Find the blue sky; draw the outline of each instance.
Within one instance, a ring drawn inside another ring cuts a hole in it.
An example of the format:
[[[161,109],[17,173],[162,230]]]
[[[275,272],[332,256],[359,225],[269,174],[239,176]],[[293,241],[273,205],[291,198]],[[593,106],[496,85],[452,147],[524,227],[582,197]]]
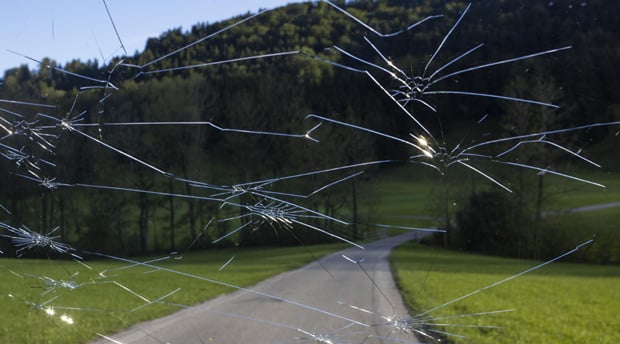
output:
[[[11,1],[11,5],[3,4],[0,25],[0,73],[7,69],[27,63],[31,68],[37,67],[36,63],[6,50],[11,50],[36,59],[49,57],[63,64],[75,58],[85,61],[89,59],[96,59],[100,61],[121,53],[120,45],[108,16],[102,0],[60,0],[56,1],[27,0],[23,1]],[[259,8],[273,8],[297,1],[293,0],[150,0],[105,0],[128,53],[132,54],[136,51],[142,51],[147,38],[157,36],[168,29],[182,27],[185,31],[198,22],[214,22],[250,11],[257,12]]]

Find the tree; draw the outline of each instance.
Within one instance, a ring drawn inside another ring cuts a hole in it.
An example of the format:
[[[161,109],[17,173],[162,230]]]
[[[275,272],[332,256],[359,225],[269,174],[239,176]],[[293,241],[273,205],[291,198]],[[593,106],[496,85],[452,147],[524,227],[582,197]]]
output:
[[[502,190],[492,190],[473,193],[470,197],[466,206],[455,215],[458,228],[458,240],[455,244],[456,248],[500,255],[519,256],[523,247],[528,247],[522,231],[523,220],[522,209],[516,206],[512,198]]]
[[[558,127],[564,118],[562,113],[566,114],[568,109],[564,109],[560,112],[553,108],[518,102],[503,103],[505,113],[501,120],[505,131],[510,135],[520,135],[528,133],[541,133]],[[519,208],[528,210],[526,214],[532,224],[530,241],[531,253],[535,258],[538,254],[538,246],[540,225],[545,197],[545,173],[537,173],[532,179],[532,172],[519,168],[517,173],[516,194]],[[513,97],[532,99],[548,103],[554,103],[561,100],[563,95],[562,88],[557,85],[553,77],[546,75],[542,66],[532,66],[535,77],[527,78],[521,75],[512,80],[506,87],[506,94]],[[523,164],[534,166],[545,169],[557,170],[560,166],[559,154],[554,154],[554,148],[545,143],[547,139],[543,134],[520,146],[514,154],[513,160]],[[553,137],[553,142],[560,144],[564,143]]]

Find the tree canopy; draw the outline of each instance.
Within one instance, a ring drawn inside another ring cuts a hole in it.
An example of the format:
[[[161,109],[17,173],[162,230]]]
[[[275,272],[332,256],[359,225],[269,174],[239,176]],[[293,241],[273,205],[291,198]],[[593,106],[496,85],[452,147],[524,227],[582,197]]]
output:
[[[234,28],[209,37],[242,17],[210,24],[195,24],[190,30],[172,29],[147,41],[144,50],[132,56],[121,56],[104,66],[95,61],[72,61],[63,66],[46,57],[35,71],[23,66],[7,70],[1,81],[0,98],[56,105],[58,118],[77,115],[70,110],[78,98],[83,122],[101,124],[88,130],[92,135],[125,149],[141,159],[185,178],[219,184],[230,184],[298,173],[309,159],[315,169],[380,159],[405,159],[412,153],[388,140],[334,128],[320,128],[318,135],[328,143],[319,149],[305,143],[270,136],[225,134],[211,127],[106,127],[103,123],[188,121],[217,123],[220,127],[287,133],[303,133],[314,124],[303,118],[310,113],[324,114],[362,126],[407,136],[411,119],[396,114],[399,110],[364,73],[351,71],[390,68],[368,42],[376,46],[386,58],[407,73],[423,75],[425,65],[467,4],[463,1],[338,1],[346,10],[381,33],[397,32],[429,16],[442,15],[393,37],[380,39],[361,25],[322,2],[295,3],[270,11]],[[557,126],[609,121],[620,97],[620,69],[615,66],[620,52],[618,17],[620,3],[598,0],[572,6],[542,2],[524,4],[522,0],[478,0],[428,68],[431,72],[482,42],[485,46],[450,65],[452,71],[571,45],[571,50],[465,73],[437,85],[440,89],[501,94],[511,93],[510,84],[523,88],[540,81],[533,73],[541,74],[563,89],[558,103],[565,109]],[[218,213],[219,208],[188,200],[171,202],[152,196],[131,196],[89,195],[88,201],[81,202],[91,190],[42,190],[13,177],[2,179],[2,202],[13,208],[13,223],[37,214],[43,228],[52,222],[61,224],[66,239],[132,253],[144,253],[168,247],[166,242],[154,234],[138,248],[127,248],[128,237],[145,237],[147,228],[157,228],[156,220],[178,213],[170,226],[183,223],[186,229],[180,240],[193,241],[198,227],[208,222],[207,211]],[[55,174],[66,183],[96,183],[148,190],[166,188],[166,178],[147,172],[144,167],[91,144],[82,136],[68,133],[60,139]],[[499,125],[511,121],[513,109],[503,101],[436,94],[424,99],[440,110],[436,113],[414,102],[413,108],[425,126],[444,131],[445,137],[464,120],[490,114]],[[315,209],[334,210],[348,197],[348,191],[337,190],[315,202]],[[80,88],[93,83],[86,78],[105,80],[109,77],[117,89],[84,90]],[[27,111],[15,105],[1,105],[8,111]],[[147,211],[155,206],[171,208],[165,213]],[[220,64],[216,62],[247,57],[244,61]],[[200,42],[177,53],[170,53],[195,42]],[[381,83],[390,83],[390,75],[384,74]],[[12,168],[8,162],[0,161],[6,171]],[[101,102],[101,92],[106,92],[106,102]],[[139,222],[129,220],[138,213]],[[342,51],[368,62],[356,60]],[[280,53],[272,57],[252,57]],[[315,183],[328,183],[328,177]],[[73,169],[63,169],[69,162]]]

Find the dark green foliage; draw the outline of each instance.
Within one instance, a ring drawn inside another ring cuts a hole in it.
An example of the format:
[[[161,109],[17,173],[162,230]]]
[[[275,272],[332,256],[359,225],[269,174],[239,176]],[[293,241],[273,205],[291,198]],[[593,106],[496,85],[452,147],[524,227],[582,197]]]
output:
[[[513,200],[507,192],[501,191],[484,191],[475,193],[470,196],[469,201],[456,215],[456,220],[458,228],[458,238],[454,245],[459,248],[467,250],[502,255],[518,255],[521,248],[526,247],[522,227],[524,223],[524,213]]]
[[[413,123],[365,75],[339,69],[302,54],[221,65],[144,75],[134,79],[137,69],[118,67],[111,81],[120,88],[101,104],[101,90],[77,92],[85,81],[46,67],[31,71],[24,66],[7,70],[1,80],[0,98],[56,104],[58,109],[48,114],[64,118],[79,92],[77,107],[72,116],[85,110],[84,123],[159,121],[211,121],[223,127],[300,134],[317,123],[302,119],[310,112],[406,138]],[[522,0],[477,1],[429,69],[434,70],[482,41],[487,46],[452,66],[455,70],[574,43],[573,50],[539,59],[467,73],[444,83],[438,88],[504,94],[516,74],[525,87],[539,81],[523,70],[545,71],[544,77],[563,87],[562,116],[559,126],[608,121],[620,95],[616,17],[620,2],[597,0],[587,2],[587,6],[569,10],[558,2],[554,7],[542,2],[525,6]],[[348,11],[384,33],[397,31],[429,15],[444,14],[444,18],[431,21],[399,36],[381,41],[325,3],[297,3],[263,14],[242,25],[146,67],[145,72],[270,53],[294,50],[360,68],[369,68],[335,52],[333,44],[376,64],[384,63],[361,38],[366,35],[402,69],[415,75],[421,74],[426,61],[467,3],[463,1],[393,1],[356,1],[341,3]],[[90,128],[83,131],[179,177],[222,185],[245,182],[379,159],[405,159],[413,153],[407,147],[361,132],[325,125],[315,133],[321,145],[281,138],[223,133],[208,127],[172,127]],[[41,230],[61,224],[66,240],[75,245],[101,245],[117,251],[140,253],[166,249],[169,228],[175,228],[179,244],[193,242],[212,215],[231,215],[207,202],[180,200],[173,201],[174,213],[165,197],[129,195],[111,191],[97,192],[82,188],[69,188],[47,192],[46,200],[41,201],[41,189],[16,177],[1,180],[0,202],[13,210],[12,224],[34,218]],[[167,179],[70,131],[61,133],[53,158],[58,167],[43,172],[66,184],[78,182],[165,192],[168,188],[191,195],[205,195],[205,191],[179,184],[170,186]],[[439,95],[427,99],[441,110],[440,114],[413,107],[416,117],[430,130],[449,137],[451,129],[487,113],[511,123],[508,107],[490,99]],[[148,40],[144,51],[126,58],[126,62],[141,65],[230,25],[239,17],[222,22],[196,25],[186,32],[176,28]],[[336,216],[349,213],[342,210],[352,202],[351,187],[329,189],[309,200],[307,207]],[[502,221],[514,230],[515,210],[499,212],[507,200],[491,193],[497,208],[493,218],[484,219],[474,206],[462,211],[471,214],[470,227],[474,220],[497,227]],[[107,65],[75,60],[60,67],[85,76],[105,79],[117,60]],[[243,232],[241,244],[258,244],[277,239],[290,244],[296,240],[267,226],[254,232]],[[513,240],[515,233],[487,230],[487,234],[470,247],[488,251],[495,240]],[[318,176],[308,183],[274,187],[280,191],[308,191],[335,180],[333,176]],[[238,223],[212,225],[195,245],[203,247]],[[3,104],[6,110],[19,112],[32,121],[37,111]],[[0,160],[2,171],[21,172],[8,163]],[[604,138],[605,130],[591,134],[594,141]],[[383,75],[379,82],[390,84],[389,76]],[[142,243],[130,248],[123,244],[129,242]],[[167,215],[177,214],[170,225]],[[46,57],[44,64],[57,64]]]

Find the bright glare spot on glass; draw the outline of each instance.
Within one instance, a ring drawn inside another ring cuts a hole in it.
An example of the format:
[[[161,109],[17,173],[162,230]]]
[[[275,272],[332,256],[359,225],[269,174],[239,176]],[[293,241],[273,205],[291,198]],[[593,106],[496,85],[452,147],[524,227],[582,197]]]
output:
[[[60,318],[62,321],[70,325],[74,324],[74,319],[69,316],[65,314],[63,314]]]

